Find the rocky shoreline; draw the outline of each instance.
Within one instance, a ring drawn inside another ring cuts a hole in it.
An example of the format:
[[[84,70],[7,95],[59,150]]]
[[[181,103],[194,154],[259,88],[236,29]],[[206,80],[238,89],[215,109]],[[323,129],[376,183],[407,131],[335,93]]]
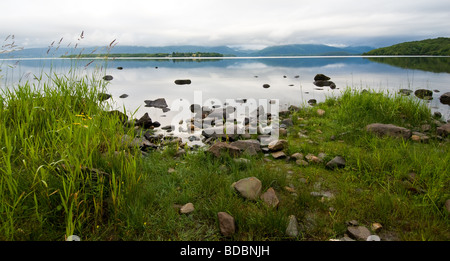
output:
[[[278,127],[279,135],[270,140],[270,134],[258,128],[258,133],[250,134],[249,129],[250,122],[245,119],[243,127],[244,133],[237,133],[237,123],[234,130],[227,134],[225,129],[219,130],[217,126],[206,125],[206,128],[201,128],[208,117],[215,114],[222,115],[225,122],[228,114],[235,111],[230,107],[212,110],[205,110],[193,104],[190,109],[192,113],[201,111],[190,119],[189,131],[201,131],[201,136],[188,136],[191,140],[201,141],[202,146],[193,146],[190,150],[202,149],[216,158],[227,157],[232,157],[234,161],[244,165],[248,162],[247,158],[263,155],[263,161],[282,160],[305,167],[314,164],[323,164],[329,171],[346,167],[346,160],[343,156],[337,155],[326,161],[327,155],[324,153],[303,155],[299,152],[288,154],[289,143],[286,138],[293,124],[292,114],[302,109],[291,105],[287,111],[279,112]],[[169,130],[174,130],[175,126],[162,126],[157,122],[152,120],[147,113],[139,119],[129,120],[126,115],[118,111],[109,112],[120,118],[122,123],[135,128],[135,138],[125,135],[121,138],[123,145],[129,147],[139,147],[144,157],[153,151],[163,150],[165,146],[176,146],[176,157],[181,156],[187,153],[187,142],[181,138],[173,135],[156,134],[154,129],[159,128]],[[386,136],[423,143],[433,140],[448,142],[450,135],[450,123],[443,122],[436,119],[434,123],[437,127],[436,132],[432,132],[429,124],[408,128],[397,126],[392,124],[374,123],[367,125],[364,130],[381,137]],[[230,187],[245,200],[254,201],[262,200],[267,205],[276,209],[280,201],[274,188],[270,186],[266,191],[262,191],[261,181],[254,176],[235,181]],[[381,236],[377,233],[383,228],[381,224],[375,223],[369,228],[358,224],[358,221],[353,220],[348,222],[347,233],[341,238],[332,240],[343,241],[367,241],[396,240],[395,236]],[[236,229],[236,224],[233,216],[224,212],[218,212],[217,217],[222,235],[227,237],[233,235]],[[287,217],[288,223],[285,233],[287,237],[296,238],[302,229],[299,225],[296,217],[292,215]],[[326,200],[334,197],[333,191],[319,190],[311,192],[311,196]],[[195,211],[194,203],[190,202],[182,206],[176,206],[180,214],[188,214]],[[164,98],[153,101],[145,101],[146,105],[163,109],[168,108]],[[297,135],[306,142],[314,142],[309,140],[306,132],[299,131]],[[316,113],[319,117],[327,114],[323,109],[316,109]],[[318,76],[314,81],[329,81],[329,77]],[[285,190],[293,194],[297,193],[295,188],[286,186]],[[447,210],[450,214],[450,199],[446,201]],[[450,93],[446,93],[441,100],[445,101]],[[411,185],[409,189],[417,191],[417,188]],[[270,115],[264,115],[271,121]],[[331,140],[338,139],[334,135]],[[429,97],[427,92],[424,97]],[[312,107],[316,103],[310,103]]]

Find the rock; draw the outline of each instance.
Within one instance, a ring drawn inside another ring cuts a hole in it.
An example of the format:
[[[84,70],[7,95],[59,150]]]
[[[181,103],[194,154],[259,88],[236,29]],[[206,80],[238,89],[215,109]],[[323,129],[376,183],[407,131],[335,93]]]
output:
[[[407,89],[400,89],[399,92],[399,94],[407,96],[408,96],[414,91]]]
[[[255,177],[248,177],[250,178],[245,178],[238,181],[233,184],[233,186],[240,194],[242,196],[247,199],[252,200],[257,200],[260,194],[262,188],[262,184],[260,180]]]
[[[344,168],[346,163],[345,159],[344,158],[340,156],[337,156],[331,160],[326,164],[326,168],[331,169],[340,168]]]
[[[309,154],[304,157],[306,158],[308,162],[313,163],[320,163],[323,161],[320,158],[312,154]]]
[[[140,126],[144,128],[148,128],[152,127],[152,121],[148,114],[149,113],[145,113],[142,117],[135,122],[135,126]]]
[[[175,84],[180,85],[182,85],[191,84],[191,80],[189,79],[177,79],[179,80],[175,80]]]
[[[290,215],[289,218],[289,222],[286,231],[286,235],[290,237],[297,237],[299,234],[298,227],[298,223],[296,217],[294,215]]]
[[[442,136],[443,137],[447,137],[445,136],[449,135],[450,131],[450,123],[446,123],[448,124],[445,124],[441,126],[436,129],[438,135]]]
[[[308,99],[308,104],[312,106],[315,106],[313,105],[317,104],[317,100],[315,99],[310,99],[309,101]]]
[[[445,208],[448,214],[450,214],[450,199],[447,199],[445,203]]]
[[[269,188],[266,192],[262,194],[260,198],[269,206],[276,208],[277,207],[279,203],[279,199],[277,197],[275,192],[273,188]]]
[[[366,241],[369,236],[371,236],[370,230],[363,226],[349,226],[348,228],[347,226],[347,231],[351,237],[357,240]]]
[[[260,152],[261,152],[260,144],[258,140],[252,140],[240,140],[232,142],[231,145],[237,147],[244,153],[248,154],[252,156],[256,155]]]
[[[326,81],[331,79],[331,78],[323,74],[316,74],[316,76],[314,78],[315,81]]]
[[[223,235],[227,237],[233,235],[235,232],[236,228],[235,224],[235,220],[232,216],[225,212],[218,212],[217,217],[218,215],[219,227],[222,234]]]
[[[162,108],[167,108],[168,106],[165,99],[163,98],[159,98],[155,100],[145,100],[144,102],[146,103],[145,107],[149,107]]]
[[[382,229],[382,225],[379,223],[373,223],[371,226],[371,230],[374,232],[378,232]]]
[[[268,84],[263,84],[263,88],[269,88],[271,86]]]
[[[180,213],[183,214],[188,214],[194,211],[194,205],[192,203],[188,203],[184,205],[180,208]]]
[[[422,133],[416,132],[412,132],[411,140],[419,142],[422,142],[426,143],[428,142],[430,138],[426,135]]]
[[[116,68],[119,70],[123,70],[123,67],[120,66]]]
[[[308,166],[309,165],[308,162],[302,159],[298,159],[297,161],[296,159],[296,164],[299,165],[304,166]]]
[[[216,142],[218,143],[214,143],[208,150],[208,152],[213,154],[214,156],[219,157],[223,156],[226,152],[227,153],[234,157],[234,156],[238,156],[240,153],[240,149],[237,147],[224,142]]]
[[[379,241],[381,240],[379,236],[375,235],[371,235],[367,237],[366,241]]]
[[[98,96],[98,100],[102,102],[107,100],[112,97],[110,94],[104,93],[99,93]]]
[[[374,133],[380,136],[384,136],[386,135],[394,137],[402,138],[406,140],[410,138],[412,134],[411,130],[391,124],[390,124],[373,123],[366,126],[365,129],[370,132]]]
[[[297,160],[302,160],[304,159],[304,155],[301,153],[297,153],[299,152],[292,154],[291,157]]]
[[[323,116],[325,113],[325,111],[321,109],[319,109],[318,108],[317,113],[319,116]]]
[[[109,75],[105,75],[103,78],[103,80],[107,81],[111,81],[113,78],[113,76]]]
[[[281,124],[283,124],[287,127],[293,126],[293,122],[291,118],[287,118],[289,119],[285,119],[281,121]]]
[[[443,104],[445,104],[450,105],[450,92],[445,92],[447,93],[442,94],[439,99],[441,100],[439,101]]]
[[[428,100],[432,99],[433,92],[430,90],[423,89],[419,89],[414,92],[415,96],[421,99],[425,99]]]
[[[268,146],[269,151],[271,151],[273,152],[282,150],[286,148],[288,144],[287,140],[279,139],[281,140],[275,140],[269,143]]]
[[[123,94],[118,97],[120,98],[126,98],[130,95],[126,94]]]
[[[117,110],[114,110],[107,112],[110,116],[117,117],[121,123],[126,123],[128,120],[128,116],[122,112]]]
[[[336,86],[334,82],[326,80],[317,80],[313,82],[313,84],[319,87],[328,86],[333,89],[337,87]]]
[[[274,159],[279,159],[286,158],[286,154],[282,151],[278,151],[274,152],[271,154]]]

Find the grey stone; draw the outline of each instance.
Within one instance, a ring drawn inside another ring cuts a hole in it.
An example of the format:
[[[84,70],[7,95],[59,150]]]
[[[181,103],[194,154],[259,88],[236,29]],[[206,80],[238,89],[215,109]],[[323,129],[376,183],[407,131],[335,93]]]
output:
[[[273,151],[278,151],[282,150],[286,148],[288,144],[289,143],[285,140],[279,139],[281,140],[275,140],[271,142],[268,144],[268,148],[269,150],[275,152]]]
[[[450,105],[450,92],[447,92],[443,94],[440,97],[440,101],[443,105],[444,104]]]
[[[195,209],[193,204],[192,203],[188,203],[184,205],[180,208],[180,213],[183,214],[188,214],[194,211]]]
[[[450,131],[450,123],[446,123],[448,124],[445,124],[441,126],[436,129],[438,135],[442,136],[443,137],[447,137],[445,136],[449,135]]]
[[[326,164],[326,168],[331,169],[340,168],[344,168],[346,164],[346,162],[344,158],[340,156],[337,156],[331,160]]]
[[[299,234],[297,218],[293,215],[290,215],[289,218],[289,222],[286,231],[286,235],[290,237],[297,237]]]
[[[277,197],[274,189],[273,188],[269,188],[266,192],[262,194],[260,198],[268,205],[272,207],[277,207],[279,203],[279,201],[278,197]]]
[[[226,152],[227,153],[232,156],[238,156],[240,153],[240,149],[237,147],[224,142],[216,142],[218,143],[214,143],[208,150],[208,152],[213,154],[214,156],[219,157],[223,156]]]
[[[250,139],[252,140],[240,140],[232,142],[231,145],[237,147],[244,153],[246,153],[250,155],[257,155],[260,151],[261,153],[260,143],[259,141],[255,139],[256,140]]]
[[[257,200],[260,194],[262,188],[262,184],[260,180],[255,177],[248,177],[250,178],[245,178],[238,181],[233,184],[233,186],[240,194],[242,196],[247,199],[252,200]]]
[[[399,138],[408,139],[410,138],[412,134],[411,130],[391,124],[372,123],[374,124],[371,124],[367,125],[365,129],[369,132],[374,133],[380,136],[384,136],[386,135]]]
[[[366,241],[369,236],[371,235],[370,230],[363,226],[349,226],[348,228],[347,226],[347,231],[351,237],[357,240]]]

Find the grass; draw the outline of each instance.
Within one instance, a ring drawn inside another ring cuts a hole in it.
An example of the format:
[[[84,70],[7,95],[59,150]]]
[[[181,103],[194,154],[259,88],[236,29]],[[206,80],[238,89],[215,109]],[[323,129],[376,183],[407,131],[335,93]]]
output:
[[[356,220],[367,227],[376,222],[383,224],[381,239],[414,241],[419,240],[450,240],[449,218],[443,204],[450,198],[449,190],[450,180],[448,163],[450,159],[448,140],[432,139],[428,144],[385,137],[381,138],[365,132],[364,126],[373,122],[391,123],[417,130],[424,124],[431,124],[431,133],[435,132],[436,124],[427,106],[412,98],[381,93],[346,90],[338,97],[331,97],[316,107],[305,107],[291,114],[294,126],[290,127],[286,138],[289,142],[287,153],[326,154],[324,163],[300,166],[291,160],[269,160],[263,155],[248,157],[249,164],[236,163],[231,157],[215,158],[203,150],[190,151],[182,156],[177,155],[177,145],[170,145],[159,151],[152,151],[143,157],[139,148],[125,146],[121,141],[122,135],[136,136],[133,126],[124,126],[118,118],[107,113],[108,104],[98,102],[98,94],[107,87],[100,74],[92,77],[79,77],[74,74],[69,77],[50,76],[51,80],[38,87],[25,83],[3,91],[0,100],[0,240],[63,240],[74,233],[86,241],[132,240],[191,241],[313,240],[320,241],[344,237],[348,220]],[[249,201],[238,196],[231,187],[233,182],[252,176],[262,180],[263,192],[272,186],[281,202],[277,209],[268,207],[261,200]],[[231,237],[221,236],[216,214],[224,210],[235,218],[237,230]],[[289,215],[296,215],[300,225],[300,235],[296,238],[288,238],[285,233]],[[327,170],[323,164],[338,154],[347,160],[345,169]],[[187,216],[179,214],[178,207],[189,202],[194,203],[195,211]],[[332,193],[332,198],[314,196],[311,192],[326,191]],[[326,112],[322,117],[316,113],[319,108]],[[299,137],[299,132],[306,134],[307,138]],[[295,194],[285,188],[295,188]]]

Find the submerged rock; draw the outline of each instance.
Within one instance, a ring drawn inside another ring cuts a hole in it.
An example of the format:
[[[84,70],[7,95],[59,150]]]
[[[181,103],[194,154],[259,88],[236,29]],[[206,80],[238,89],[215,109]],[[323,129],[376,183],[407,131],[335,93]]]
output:
[[[109,75],[105,75],[103,78],[103,80],[107,81],[111,81],[113,78],[113,76]]]
[[[263,84],[263,88],[269,88],[271,86],[268,84]]]
[[[444,104],[450,105],[450,92],[447,92],[443,94],[440,97],[440,101],[443,105]]]
[[[167,108],[168,106],[165,99],[163,98],[159,98],[155,100],[145,100],[144,102],[146,103],[145,107],[149,107],[162,108]]]
[[[331,79],[331,78],[323,74],[316,74],[316,76],[314,78],[315,81],[327,81]]]
[[[432,98],[433,92],[430,90],[423,89],[419,89],[414,92],[415,96],[421,99],[431,100]]]
[[[175,84],[180,85],[182,85],[191,84],[191,80],[189,79],[177,79],[179,80],[175,80]]]

